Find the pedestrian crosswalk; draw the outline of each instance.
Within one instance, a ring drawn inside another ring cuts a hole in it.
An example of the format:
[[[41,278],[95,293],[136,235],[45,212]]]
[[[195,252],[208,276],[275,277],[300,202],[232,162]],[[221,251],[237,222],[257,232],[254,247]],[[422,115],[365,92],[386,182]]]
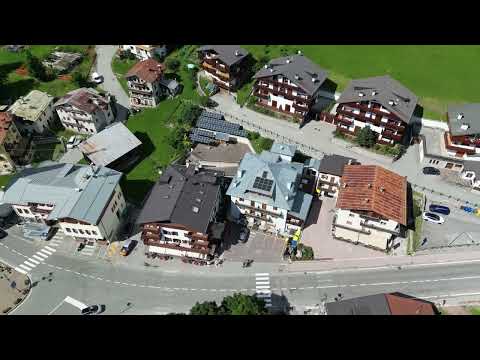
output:
[[[94,253],[97,246],[96,247],[96,243],[92,244],[94,245],[87,244],[80,252],[81,255],[88,256],[92,256]]]
[[[63,237],[59,234],[58,233],[54,235],[50,241],[48,242],[50,246],[57,247],[59,246],[63,239]]]
[[[48,257],[56,252],[56,249],[50,246],[45,246],[40,250],[33,255],[17,267],[15,269],[19,273],[26,274],[30,272],[37,266],[44,262]],[[54,246],[59,246],[57,245],[50,244]]]
[[[270,277],[269,273],[256,273],[255,278],[256,276],[256,296],[259,298],[264,300],[267,308],[272,307],[270,284]]]

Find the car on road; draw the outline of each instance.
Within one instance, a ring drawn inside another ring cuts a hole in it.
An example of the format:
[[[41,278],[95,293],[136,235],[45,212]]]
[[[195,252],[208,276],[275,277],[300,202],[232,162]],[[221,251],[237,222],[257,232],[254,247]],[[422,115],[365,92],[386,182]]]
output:
[[[134,248],[137,242],[135,241],[136,240],[130,239],[126,241],[122,248],[120,252],[122,256],[127,256]]]
[[[5,238],[8,234],[7,232],[2,229],[0,229],[0,239],[1,239]]]
[[[447,206],[434,204],[432,204],[429,206],[429,210],[432,212],[441,214],[445,215],[449,215],[450,214],[450,210]]]
[[[245,243],[247,242],[249,235],[249,229],[245,227],[240,231],[240,233],[239,238],[240,242]]]
[[[445,219],[442,217],[436,214],[429,212],[424,212],[422,216],[423,220],[425,220],[425,221],[437,224],[441,224],[444,223]]]
[[[98,74],[97,72],[93,72],[91,78],[92,76],[92,81],[97,84],[99,84],[103,83],[104,79],[102,75]]]
[[[72,135],[67,142],[67,146],[66,144],[67,149],[72,149],[79,145],[81,142],[82,141],[81,138],[76,135]]]
[[[96,314],[99,310],[99,306],[97,305],[91,305],[81,310],[81,314],[84,315],[91,315]]]
[[[422,171],[423,171],[423,174],[428,175],[440,175],[440,170],[436,168],[432,167],[424,167]]]

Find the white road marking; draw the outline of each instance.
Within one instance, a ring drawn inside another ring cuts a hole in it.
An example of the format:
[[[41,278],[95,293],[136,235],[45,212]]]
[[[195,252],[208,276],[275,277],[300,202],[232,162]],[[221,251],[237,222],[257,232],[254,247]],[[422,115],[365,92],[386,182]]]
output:
[[[45,246],[45,249],[47,249],[53,252],[56,252],[56,249],[54,249],[48,246]]]
[[[269,280],[271,278],[267,276],[265,277],[256,277],[256,280],[259,281]]]
[[[268,276],[271,274],[267,273],[256,273],[255,276],[257,277],[261,276],[259,277],[264,276]]]
[[[36,265],[40,264],[40,262],[36,260],[32,259],[34,258],[29,258],[28,261],[30,261],[36,264]]]
[[[79,301],[68,296],[63,300],[66,302],[80,309],[81,310],[87,307],[87,305]]]
[[[29,267],[33,268],[37,267],[35,266],[37,265],[30,262],[26,261],[23,263],[29,266]]]
[[[39,256],[40,256],[44,259],[48,258],[48,256],[42,253],[39,252],[35,253]]]
[[[257,290],[262,289],[270,289],[270,285],[257,285],[256,288]]]
[[[47,257],[53,254],[53,253],[45,249],[42,249],[38,252],[41,253],[47,254]]]
[[[270,283],[270,281],[258,281],[257,280],[256,285],[269,285]]]
[[[32,271],[30,270],[32,269],[27,266],[23,264],[19,265],[20,267],[27,270],[28,271]]]
[[[55,267],[56,269],[60,270],[64,269],[62,267],[56,266]]]
[[[21,273],[25,275],[28,273],[22,269],[18,267],[15,267],[14,270]]]

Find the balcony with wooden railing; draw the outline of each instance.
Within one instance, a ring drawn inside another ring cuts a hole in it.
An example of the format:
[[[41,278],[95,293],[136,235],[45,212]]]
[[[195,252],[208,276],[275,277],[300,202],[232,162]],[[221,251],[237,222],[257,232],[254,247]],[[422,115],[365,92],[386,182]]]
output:
[[[237,201],[235,201],[235,205],[236,205],[241,208],[252,211],[257,211],[263,213],[264,213],[273,217],[280,218],[282,217],[282,215],[278,213],[265,209],[259,208],[252,206],[243,204]]]
[[[307,104],[307,107],[310,107],[313,101],[312,97],[306,98],[300,97],[292,94],[285,91],[281,88],[275,87],[273,89],[265,85],[263,85],[259,83],[257,83],[254,87],[254,91],[266,90],[267,92],[272,94],[276,96],[281,96],[285,98],[286,99],[296,102]]]
[[[451,134],[448,132],[444,132],[444,137],[445,145],[446,149],[453,151],[455,151],[457,156],[461,157],[465,155],[472,155],[476,154],[476,152],[474,148],[470,147],[468,148],[460,146],[453,144],[451,138]]]
[[[293,91],[297,92],[297,96],[300,98],[305,98],[303,99],[307,100],[311,97],[302,92],[301,88],[293,86],[289,84],[276,80],[265,78],[264,78],[260,80],[259,79],[258,84],[262,86],[267,86],[272,85],[274,89],[275,88],[284,89]]]
[[[228,73],[228,69],[221,69],[217,67],[213,66],[206,62],[203,62],[202,65],[203,68],[207,71],[213,75],[214,75],[226,80],[227,82],[230,78],[230,74]]]

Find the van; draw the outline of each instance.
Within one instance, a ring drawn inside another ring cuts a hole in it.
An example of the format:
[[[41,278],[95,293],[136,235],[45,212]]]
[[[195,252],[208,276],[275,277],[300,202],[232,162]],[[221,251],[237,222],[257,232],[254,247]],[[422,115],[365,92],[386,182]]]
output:
[[[120,253],[123,256],[127,256],[133,249],[136,243],[136,241],[132,239],[130,239],[126,241],[121,250]]]

